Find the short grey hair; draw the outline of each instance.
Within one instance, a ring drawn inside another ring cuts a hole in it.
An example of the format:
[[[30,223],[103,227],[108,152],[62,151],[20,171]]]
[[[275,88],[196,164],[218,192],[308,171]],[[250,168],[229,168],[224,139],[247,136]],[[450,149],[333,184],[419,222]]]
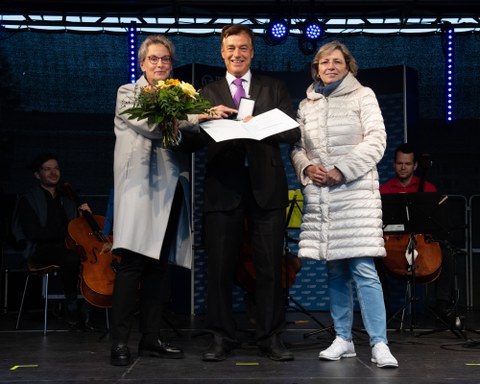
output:
[[[175,60],[175,47],[173,43],[169,39],[163,35],[150,35],[144,40],[139,49],[138,54],[138,60],[141,64],[146,58],[149,46],[153,44],[160,44],[164,45],[167,49],[173,61]]]

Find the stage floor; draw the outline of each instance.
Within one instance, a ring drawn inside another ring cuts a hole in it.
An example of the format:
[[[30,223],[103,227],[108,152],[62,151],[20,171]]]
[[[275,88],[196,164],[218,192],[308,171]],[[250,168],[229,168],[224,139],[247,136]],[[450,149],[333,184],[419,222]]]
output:
[[[327,347],[334,338],[329,331],[330,319],[328,312],[316,312],[311,315],[328,329],[311,336],[305,334],[320,327],[315,321],[303,313],[293,311],[288,313],[289,323],[283,336],[287,345],[294,352],[295,360],[290,362],[274,362],[257,354],[257,349],[251,341],[252,330],[244,314],[238,314],[239,334],[245,343],[227,360],[217,363],[202,363],[201,356],[209,341],[203,330],[203,316],[171,316],[170,320],[179,334],[166,325],[165,330],[166,340],[185,349],[186,358],[181,360],[171,360],[137,357],[138,332],[132,332],[130,346],[134,359],[133,365],[125,367],[114,367],[109,364],[110,335],[102,331],[67,331],[60,319],[50,316],[48,333],[45,338],[42,333],[42,312],[29,312],[24,315],[19,330],[15,330],[16,312],[2,314],[0,318],[0,383],[205,383],[290,383],[409,383],[480,383],[480,334],[476,332],[480,327],[480,312],[465,312],[464,335],[457,336],[449,330],[428,335],[418,336],[421,331],[433,329],[434,319],[423,319],[420,313],[412,331],[408,316],[403,330],[398,330],[399,324],[396,318],[390,322],[388,334],[391,350],[399,362],[399,369],[380,369],[370,362],[370,348],[358,314],[355,322],[357,326],[354,336],[357,357],[331,362],[318,360],[318,352]],[[96,310],[95,322],[100,328],[105,326],[103,311]]]

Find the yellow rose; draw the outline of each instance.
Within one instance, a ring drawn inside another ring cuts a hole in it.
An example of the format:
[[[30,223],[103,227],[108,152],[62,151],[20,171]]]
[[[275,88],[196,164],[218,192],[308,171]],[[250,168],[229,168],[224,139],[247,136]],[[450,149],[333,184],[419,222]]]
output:
[[[198,94],[194,87],[190,84],[182,81],[180,84],[180,87],[185,94],[190,97],[194,99],[195,99]]]
[[[177,79],[168,79],[165,81],[165,85],[169,87],[172,87],[180,85],[180,81]]]

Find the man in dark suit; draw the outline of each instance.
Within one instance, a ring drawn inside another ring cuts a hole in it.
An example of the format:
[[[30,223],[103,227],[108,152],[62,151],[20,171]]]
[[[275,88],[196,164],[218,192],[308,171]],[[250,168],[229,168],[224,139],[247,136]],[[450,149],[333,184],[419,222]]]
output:
[[[288,186],[280,150],[279,143],[293,144],[300,139],[299,129],[295,128],[258,141],[243,139],[209,143],[207,153],[204,211],[205,239],[208,261],[207,326],[213,334],[213,342],[203,356],[204,361],[223,361],[237,342],[232,311],[231,290],[243,238],[245,218],[248,226],[256,274],[256,342],[262,354],[279,361],[293,360],[293,354],[286,349],[279,336],[285,322],[284,293],[282,287],[282,263],[285,222],[285,210],[288,203]],[[281,82],[269,77],[253,74],[249,69],[254,54],[253,33],[246,25],[232,25],[223,28],[221,38],[221,53],[227,69],[226,77],[205,86],[200,94],[217,106],[236,108],[233,99],[238,87],[232,82],[236,79],[241,79],[246,96],[255,101],[253,116],[277,108],[290,115],[294,115],[290,98],[285,85]]]

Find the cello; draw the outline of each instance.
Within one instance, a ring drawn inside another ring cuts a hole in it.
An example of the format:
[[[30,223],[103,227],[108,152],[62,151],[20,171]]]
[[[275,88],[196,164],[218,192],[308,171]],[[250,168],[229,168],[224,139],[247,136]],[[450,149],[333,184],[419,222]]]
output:
[[[114,264],[118,262],[117,256],[114,257],[110,251],[111,245],[111,239],[103,233],[102,229],[105,222],[105,216],[94,215],[87,211],[82,211],[82,215],[79,217],[70,221],[68,225],[68,233],[66,239],[66,243],[67,247],[78,253],[81,259],[80,278],[80,289],[82,294],[87,302],[94,306],[102,308],[110,308],[112,305],[112,299],[115,277]],[[64,189],[78,205],[78,198],[68,183],[64,183]]]
[[[422,234],[410,235],[403,234],[401,235],[386,235],[385,247],[388,255],[383,259],[383,263],[390,274],[400,280],[409,280],[414,273],[416,282],[421,283],[429,283],[434,281],[440,275],[442,258],[441,249],[438,242],[434,241],[430,236]],[[411,255],[414,254],[414,264],[411,266]]]
[[[394,277],[401,280],[408,280],[414,277],[416,282],[421,283],[429,283],[434,281],[441,274],[442,252],[439,243],[433,239],[432,235],[414,234],[385,235],[385,245],[387,256],[383,259],[383,263],[388,272]],[[424,188],[427,170],[430,162],[429,155],[424,154],[422,157],[423,162],[421,175],[417,192],[423,192]]]

